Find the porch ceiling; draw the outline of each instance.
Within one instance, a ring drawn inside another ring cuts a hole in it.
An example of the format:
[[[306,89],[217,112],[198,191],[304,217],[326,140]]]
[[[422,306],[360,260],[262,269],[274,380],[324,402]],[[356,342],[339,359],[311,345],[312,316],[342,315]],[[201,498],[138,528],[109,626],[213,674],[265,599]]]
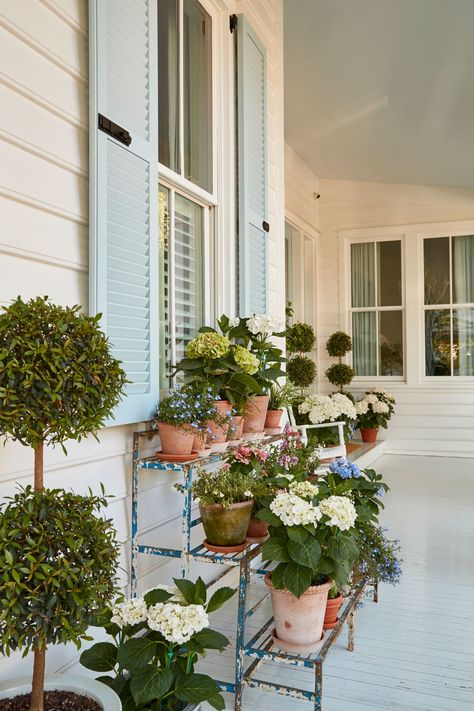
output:
[[[285,108],[286,140],[318,176],[324,178],[449,186],[474,187],[474,41],[474,0],[284,0],[285,40]]]

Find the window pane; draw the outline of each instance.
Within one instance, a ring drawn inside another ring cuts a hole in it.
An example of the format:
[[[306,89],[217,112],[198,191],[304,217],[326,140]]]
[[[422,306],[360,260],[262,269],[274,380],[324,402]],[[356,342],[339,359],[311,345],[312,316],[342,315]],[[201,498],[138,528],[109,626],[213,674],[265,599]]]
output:
[[[474,376],[474,309],[467,309],[458,309],[453,311],[453,375],[464,376]]]
[[[357,243],[351,245],[351,281],[352,303],[352,307],[362,307],[375,306],[375,280],[374,243]]]
[[[170,385],[169,373],[172,365],[170,320],[169,285],[169,249],[170,227],[169,198],[169,190],[160,186],[158,195],[159,203],[159,272],[160,276],[159,289],[160,338],[160,389],[167,389]]]
[[[314,282],[315,266],[314,240],[305,235],[304,238],[304,265],[304,321],[315,327],[314,296],[315,286]]]
[[[426,375],[431,376],[447,376],[451,375],[451,360],[450,325],[451,327],[450,310],[425,310],[425,327]]]
[[[178,31],[178,0],[159,0],[158,5],[158,76],[159,98],[158,108],[159,112],[159,161],[176,172],[180,173],[179,154],[179,54]]]
[[[292,253],[292,227],[287,223],[285,223],[285,293],[286,303],[293,301],[293,285],[292,270],[293,266]]]
[[[424,240],[424,280],[425,304],[450,304],[449,243],[449,237],[442,238],[433,238]]]
[[[467,235],[465,236],[457,236],[452,238],[453,281],[453,299],[454,303],[474,303],[474,235]]]
[[[385,376],[403,376],[403,318],[402,311],[381,311],[379,314],[379,321],[380,375]]]
[[[212,163],[212,147],[211,76],[211,18],[196,0],[184,0],[183,40],[184,66],[184,165],[185,177],[205,189],[212,191],[211,171]]]
[[[353,366],[357,376],[377,376],[377,350],[376,327],[376,312],[357,312],[352,314],[353,337]]]
[[[381,306],[398,306],[402,304],[401,271],[401,241],[377,242],[378,305]]]
[[[202,232],[203,208],[177,194],[175,200],[174,269],[173,295],[175,318],[175,355],[177,363],[185,354],[186,345],[195,335],[197,330],[203,323],[203,272],[202,245],[203,236]]]

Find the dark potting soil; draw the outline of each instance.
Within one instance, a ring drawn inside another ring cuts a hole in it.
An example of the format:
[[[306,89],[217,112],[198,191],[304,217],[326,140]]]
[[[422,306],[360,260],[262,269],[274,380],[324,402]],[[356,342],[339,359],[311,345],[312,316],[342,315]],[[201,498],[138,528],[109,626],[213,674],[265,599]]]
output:
[[[91,698],[68,691],[55,690],[44,692],[44,711],[103,711],[103,707]],[[0,711],[30,711],[31,694],[24,694],[8,699],[0,699]]]

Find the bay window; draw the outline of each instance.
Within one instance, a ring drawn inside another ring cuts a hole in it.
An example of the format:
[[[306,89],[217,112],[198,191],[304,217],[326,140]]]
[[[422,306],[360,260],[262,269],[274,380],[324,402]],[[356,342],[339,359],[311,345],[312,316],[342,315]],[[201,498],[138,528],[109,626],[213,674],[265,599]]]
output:
[[[404,375],[404,307],[402,281],[402,243],[400,239],[363,242],[355,242],[350,245],[350,292],[351,298],[350,315],[353,343],[353,366],[357,376],[371,376],[400,377]]]
[[[451,236],[427,238],[423,240],[424,290],[424,308],[425,376],[474,376],[474,235]]]

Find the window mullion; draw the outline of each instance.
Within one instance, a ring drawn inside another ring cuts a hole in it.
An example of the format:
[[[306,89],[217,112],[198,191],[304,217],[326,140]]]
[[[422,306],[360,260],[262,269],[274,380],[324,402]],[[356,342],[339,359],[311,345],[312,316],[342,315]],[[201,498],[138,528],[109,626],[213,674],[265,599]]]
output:
[[[169,245],[168,249],[169,259],[169,288],[168,292],[169,306],[169,329],[170,347],[171,363],[173,366],[176,362],[176,309],[175,300],[176,296],[175,263],[175,192],[171,188],[169,196],[170,211],[169,230]]]
[[[178,50],[179,62],[179,70],[178,74],[179,78],[179,158],[180,175],[185,178],[184,155],[184,11],[183,0],[179,0],[179,18],[178,22],[179,26]]]

